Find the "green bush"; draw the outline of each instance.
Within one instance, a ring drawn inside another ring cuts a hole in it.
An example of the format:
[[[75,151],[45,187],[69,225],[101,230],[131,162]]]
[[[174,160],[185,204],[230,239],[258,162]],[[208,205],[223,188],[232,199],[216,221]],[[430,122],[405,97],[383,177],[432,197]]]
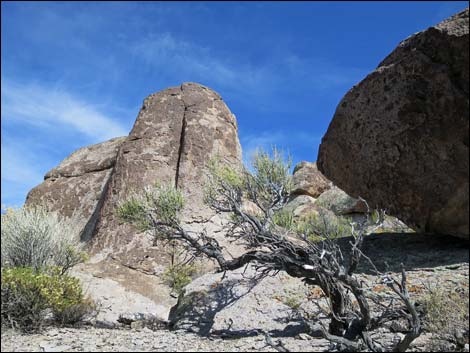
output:
[[[272,220],[275,225],[282,227],[289,230],[294,230],[296,226],[296,221],[295,223],[293,212],[283,209],[281,209],[273,214]]]
[[[351,234],[351,228],[346,219],[337,216],[327,210],[322,210],[320,209],[318,213],[312,213],[296,222],[296,229],[298,233],[302,234],[311,241],[315,242],[327,239],[335,239],[352,235]]]
[[[117,215],[123,222],[132,223],[138,227],[142,232],[152,228],[151,219],[147,217],[147,211],[152,210],[154,216],[154,220],[165,223],[172,224],[179,220],[179,212],[183,209],[184,203],[183,195],[180,190],[176,189],[172,186],[155,184],[155,187],[147,187],[142,194],[134,194],[125,200],[119,203],[117,210]]]
[[[166,284],[170,286],[176,294],[182,293],[184,287],[189,284],[192,280],[192,276],[194,276],[197,272],[197,268],[192,264],[188,264],[184,265],[172,265],[168,266],[163,275],[164,281],[165,279]]]
[[[49,212],[43,207],[24,207],[17,209],[7,209],[6,213],[1,215],[1,267],[29,267],[38,270],[52,266],[60,267],[63,273],[76,264],[82,262],[85,258],[85,253],[81,251],[81,247],[79,239],[79,229],[75,219],[63,219],[56,213]]]
[[[2,326],[6,326],[21,329],[25,331],[37,331],[45,324],[47,315],[51,312],[55,321],[61,324],[71,324],[79,321],[94,308],[90,300],[84,298],[80,284],[78,279],[61,273],[61,268],[55,267],[37,271],[32,268],[1,268],[1,316]],[[80,315],[71,315],[72,310],[77,312],[79,307]]]

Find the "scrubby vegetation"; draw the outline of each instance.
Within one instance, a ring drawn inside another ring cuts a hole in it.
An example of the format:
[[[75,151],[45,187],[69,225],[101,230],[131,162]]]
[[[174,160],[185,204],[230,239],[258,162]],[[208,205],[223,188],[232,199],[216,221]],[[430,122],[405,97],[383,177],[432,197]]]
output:
[[[15,209],[7,209],[5,214],[1,215],[1,267],[30,267],[37,271],[52,266],[58,267],[64,273],[73,266],[85,260],[86,255],[82,250],[79,241],[77,223],[72,219],[61,218],[57,213],[49,212],[44,207],[26,207]]]
[[[41,329],[45,323],[48,315],[52,315],[53,320],[61,325],[72,324],[79,322],[94,311],[95,305],[91,300],[84,297],[79,280],[73,277],[61,273],[61,269],[57,267],[39,271],[32,268],[15,267],[17,268],[2,268],[1,276],[2,324],[8,326],[21,329],[25,331],[35,331]]]
[[[49,317],[54,322],[60,325],[73,324],[82,320],[96,311],[96,307],[92,300],[84,296],[79,280],[67,274],[68,270],[75,265],[85,260],[86,254],[82,251],[78,238],[77,229],[74,222],[60,218],[57,214],[48,212],[44,208],[37,207],[33,208],[8,209],[1,217],[1,318],[2,326],[12,327],[26,331],[38,331],[47,323]]]
[[[345,224],[334,221],[321,213],[297,222],[283,210],[288,200],[292,186],[291,176],[289,172],[290,162],[285,160],[282,154],[275,149],[271,154],[261,151],[254,158],[251,173],[247,170],[236,170],[216,159],[209,162],[208,167],[209,172],[205,190],[205,201],[215,212],[228,214],[229,223],[225,229],[227,238],[241,242],[248,249],[245,253],[233,259],[226,259],[217,240],[204,232],[198,233],[187,231],[177,215],[183,206],[183,199],[180,191],[171,187],[157,187],[145,190],[142,194],[122,203],[118,211],[122,219],[139,224],[147,223],[156,238],[176,241],[194,258],[204,256],[215,261],[221,272],[235,270],[253,262],[261,276],[283,271],[291,276],[302,278],[307,285],[318,286],[329,301],[328,317],[330,321],[329,326],[322,329],[323,334],[337,349],[352,351],[368,350],[377,351],[405,351],[421,331],[421,321],[407,290],[405,272],[403,268],[401,280],[393,278],[388,274],[379,273],[368,258],[362,253],[361,248],[366,229],[380,225],[384,218],[384,213],[377,214],[374,222],[368,217],[362,221]],[[354,274],[360,261],[366,259],[377,272],[377,282],[389,289],[385,299],[391,304],[379,308],[378,314],[372,310],[372,306],[377,307],[377,298],[369,296],[369,291]],[[371,338],[371,333],[386,322],[400,317],[408,323],[408,332],[391,346],[383,345]],[[338,244],[336,239],[347,234],[353,237],[348,254]],[[261,211],[256,215],[245,211],[243,205],[246,200],[254,204]],[[298,303],[288,302],[292,306],[296,307]]]
[[[433,334],[433,338],[427,348],[431,351],[445,351],[449,350],[449,342],[455,345],[458,350],[461,350],[468,341],[469,337],[469,291],[468,287],[460,287],[455,290],[445,290],[435,285],[434,288],[428,288],[427,292],[420,300],[424,307],[424,329]]]
[[[177,264],[168,266],[163,274],[163,277],[168,286],[178,295],[182,293],[184,287],[192,281],[192,277],[197,273],[197,266],[191,263],[189,264]]]

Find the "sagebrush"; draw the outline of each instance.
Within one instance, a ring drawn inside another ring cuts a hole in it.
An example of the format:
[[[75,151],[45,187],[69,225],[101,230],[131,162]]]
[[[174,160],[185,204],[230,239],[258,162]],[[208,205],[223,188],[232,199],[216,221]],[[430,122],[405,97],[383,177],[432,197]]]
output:
[[[48,212],[44,207],[25,207],[16,209],[7,209],[6,213],[1,215],[1,267],[28,267],[38,270],[52,266],[61,268],[63,273],[75,265],[85,260],[86,256],[79,241],[79,228],[75,219],[61,217],[58,213]]]

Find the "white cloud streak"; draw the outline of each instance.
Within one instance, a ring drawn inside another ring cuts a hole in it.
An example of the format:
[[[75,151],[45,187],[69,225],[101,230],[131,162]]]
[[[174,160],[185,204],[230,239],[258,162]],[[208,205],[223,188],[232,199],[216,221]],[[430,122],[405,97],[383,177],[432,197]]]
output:
[[[11,81],[2,79],[1,88],[2,104],[1,113],[2,117],[7,123],[13,121],[27,124],[41,128],[54,129],[58,131],[62,128],[72,129],[93,139],[102,141],[113,137],[125,135],[128,133],[120,123],[102,113],[94,106],[85,102],[79,98],[71,94],[64,90],[53,87],[48,87],[36,84],[21,84]]]
[[[1,155],[2,202],[11,205],[21,205],[28,191],[42,181],[45,173],[51,168],[58,163],[57,156],[65,157],[75,149],[76,139],[88,143],[97,143],[113,137],[127,135],[127,130],[117,121],[99,111],[96,106],[86,102],[79,97],[59,88],[36,84],[22,84],[1,78],[1,89],[2,142]],[[22,129],[29,131],[34,131],[34,135],[26,137],[21,133]],[[55,152],[53,158],[51,151]]]

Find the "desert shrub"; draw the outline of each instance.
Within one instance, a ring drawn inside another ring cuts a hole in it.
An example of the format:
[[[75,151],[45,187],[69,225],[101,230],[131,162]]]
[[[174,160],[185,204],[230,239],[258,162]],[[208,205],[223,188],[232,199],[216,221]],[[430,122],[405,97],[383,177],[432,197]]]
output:
[[[312,213],[297,221],[296,225],[296,229],[298,233],[302,234],[311,241],[316,242],[328,239],[335,239],[352,235],[351,234],[351,226],[347,219],[335,215],[327,210],[320,209],[318,213]]]
[[[98,307],[95,301],[94,301],[89,297],[85,297],[79,302],[72,304],[53,310],[53,314],[55,322],[61,326],[66,325],[72,325],[81,322],[85,319],[95,317],[98,313]]]
[[[119,203],[117,209],[117,216],[124,222],[133,223],[142,231],[148,230],[155,226],[153,222],[157,221],[170,224],[179,219],[178,214],[183,209],[184,203],[183,197],[181,191],[170,186],[166,185],[161,185],[157,183],[152,187],[145,188],[144,192],[139,194],[135,193],[125,200]],[[154,210],[155,217],[146,217],[145,210],[150,209]]]
[[[291,230],[295,228],[296,224],[293,213],[287,210],[283,209],[281,209],[273,214],[273,216],[272,220],[275,225]]]
[[[197,267],[193,264],[177,264],[175,265],[169,265],[165,271],[163,275],[166,284],[178,295],[182,292],[184,287],[192,281],[192,277],[197,273]]]
[[[302,293],[295,291],[290,290],[292,291],[285,291],[285,295],[282,300],[283,304],[284,304],[293,310],[298,310],[301,306],[304,299]]]
[[[45,323],[47,315],[51,312],[53,317],[58,323],[65,324],[75,323],[83,318],[85,313],[92,309],[91,301],[85,299],[78,279],[61,273],[61,268],[57,267],[45,269],[38,271],[32,268],[1,268],[1,314],[2,326],[7,326],[29,331],[39,330]],[[79,307],[80,315],[73,313]]]
[[[30,267],[36,270],[52,266],[59,267],[63,273],[76,264],[82,262],[85,258],[85,253],[81,250],[78,226],[75,220],[62,218],[57,213],[49,212],[43,207],[24,207],[16,209],[8,209],[6,213],[1,215],[1,267]]]
[[[420,299],[424,307],[425,316],[423,321],[425,329],[433,334],[433,338],[429,344],[428,349],[433,350],[442,350],[441,348],[445,341],[452,341],[463,346],[464,343],[468,343],[469,333],[469,291],[468,287],[464,287],[459,291],[454,290],[450,291],[438,287],[434,288],[430,288],[428,293]]]

